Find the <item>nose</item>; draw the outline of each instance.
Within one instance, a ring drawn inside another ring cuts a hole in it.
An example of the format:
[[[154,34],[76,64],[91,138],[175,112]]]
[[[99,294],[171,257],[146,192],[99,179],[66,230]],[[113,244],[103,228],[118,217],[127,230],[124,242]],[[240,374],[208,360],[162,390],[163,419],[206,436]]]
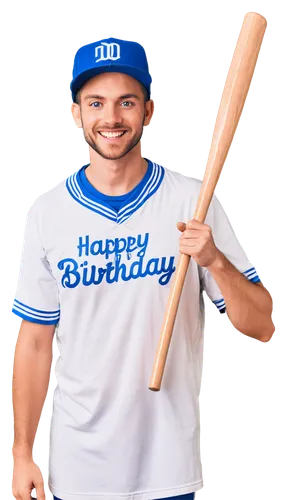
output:
[[[116,104],[110,103],[105,105],[104,114],[104,118],[105,126],[109,127],[111,128],[115,126],[115,125],[122,124],[121,110],[120,109]]]

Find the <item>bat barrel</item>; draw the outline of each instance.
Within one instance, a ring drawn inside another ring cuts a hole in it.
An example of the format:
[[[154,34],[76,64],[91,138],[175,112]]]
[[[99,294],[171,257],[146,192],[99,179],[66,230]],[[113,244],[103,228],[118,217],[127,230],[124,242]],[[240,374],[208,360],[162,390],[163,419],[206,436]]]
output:
[[[216,121],[210,153],[210,169],[215,162],[222,168],[226,157],[239,121],[252,78],[260,49],[267,24],[265,18],[255,13],[247,13],[245,17],[237,43],[227,77]]]

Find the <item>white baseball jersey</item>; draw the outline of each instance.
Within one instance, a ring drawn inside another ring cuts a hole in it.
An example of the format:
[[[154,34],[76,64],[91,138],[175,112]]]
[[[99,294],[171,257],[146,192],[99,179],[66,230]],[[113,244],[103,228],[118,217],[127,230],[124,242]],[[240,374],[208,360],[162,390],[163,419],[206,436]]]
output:
[[[49,489],[55,496],[65,500],[151,500],[186,494],[199,490],[203,485],[200,446],[199,398],[203,361],[204,290],[220,313],[225,311],[224,298],[210,272],[191,259],[181,297],[160,391],[155,393],[148,388],[163,319],[176,266],[180,255],[178,222],[192,220],[202,182],[163,167],[147,159],[148,169],[142,181],[129,193],[121,197],[107,197],[98,192],[86,178],[85,165],[54,188],[37,198],[28,213],[19,279],[12,311],[23,319],[43,324],[56,324],[56,337],[60,354],[56,364],[57,385],[54,394],[50,438]],[[212,229],[215,244],[241,273],[254,282],[260,279],[242,248],[218,199],[214,195],[205,221]]]

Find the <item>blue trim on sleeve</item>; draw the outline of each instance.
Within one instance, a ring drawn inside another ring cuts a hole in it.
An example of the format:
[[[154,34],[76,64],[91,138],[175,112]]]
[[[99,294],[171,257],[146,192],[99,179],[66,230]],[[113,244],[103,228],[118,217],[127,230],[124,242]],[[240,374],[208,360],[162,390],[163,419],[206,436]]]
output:
[[[224,298],[223,298],[216,300],[212,301],[216,306],[218,309],[220,311],[225,312],[223,311],[222,310],[226,308]]]
[[[256,282],[261,281],[254,267],[253,267],[242,273],[248,278],[249,281]]]
[[[259,282],[261,282],[260,278],[257,276],[251,279],[249,280],[254,283]]]
[[[59,314],[60,310],[60,309],[52,311],[40,310],[33,308],[23,303],[16,299],[14,299],[14,302],[17,304],[19,304],[25,308],[31,310],[29,311],[34,311],[38,313],[42,313],[46,316],[52,315]]]
[[[55,324],[59,321],[60,315],[60,309],[58,309],[53,311],[49,311],[36,309],[25,304],[16,299],[14,299],[12,310],[15,314],[27,320],[42,324]]]
[[[57,324],[59,320],[59,319],[47,321],[45,320],[40,320],[33,317],[28,316],[17,310],[13,308],[12,311],[15,314],[25,320],[40,324],[44,324],[48,325]]]

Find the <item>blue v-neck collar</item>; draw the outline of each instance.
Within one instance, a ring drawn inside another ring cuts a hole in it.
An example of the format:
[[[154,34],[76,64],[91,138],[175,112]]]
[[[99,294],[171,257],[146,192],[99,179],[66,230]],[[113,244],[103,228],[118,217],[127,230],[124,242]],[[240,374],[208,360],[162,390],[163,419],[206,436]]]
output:
[[[89,209],[119,224],[123,223],[126,220],[144,204],[158,189],[163,179],[165,171],[163,167],[145,158],[148,163],[148,168],[143,178],[137,186],[131,191],[124,195],[115,197],[106,195],[97,191],[87,178],[84,171],[89,164],[85,165],[80,169],[66,179],[66,186],[71,196],[79,203]],[[116,200],[121,201],[121,208],[117,211],[110,205],[109,200]]]

